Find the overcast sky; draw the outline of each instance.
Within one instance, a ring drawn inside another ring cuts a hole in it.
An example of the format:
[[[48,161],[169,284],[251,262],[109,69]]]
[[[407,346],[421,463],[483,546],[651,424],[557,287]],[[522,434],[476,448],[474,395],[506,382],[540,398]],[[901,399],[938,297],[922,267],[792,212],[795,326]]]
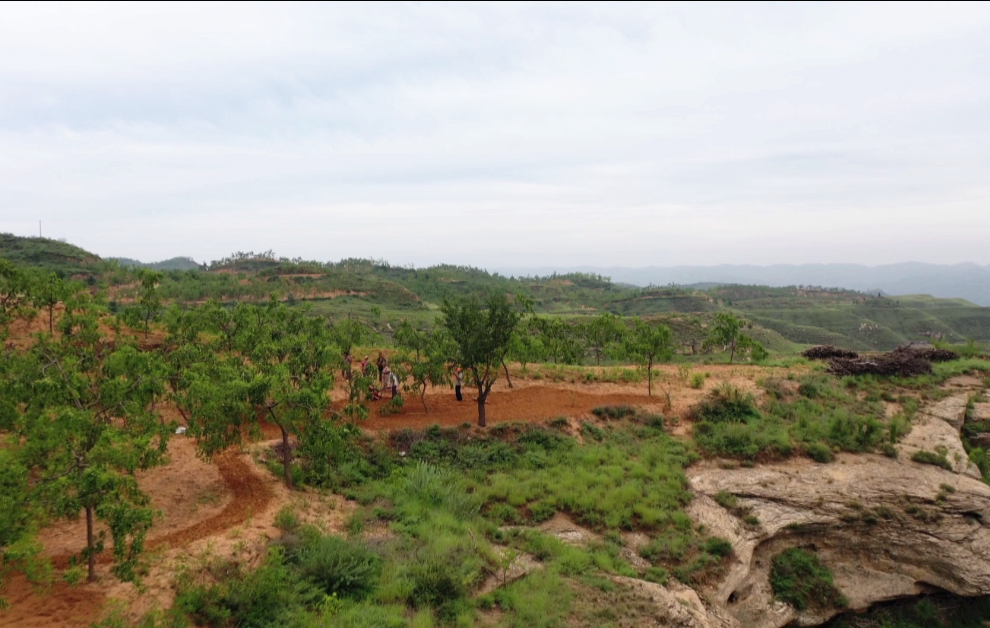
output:
[[[0,9],[0,231],[17,233],[63,237],[99,254],[151,261],[183,254],[208,261],[238,250],[273,250],[282,256],[329,260],[358,255],[420,265],[443,262],[486,266],[636,266],[681,264],[930,261],[990,264],[990,4],[676,5],[565,4],[211,5],[2,5]]]

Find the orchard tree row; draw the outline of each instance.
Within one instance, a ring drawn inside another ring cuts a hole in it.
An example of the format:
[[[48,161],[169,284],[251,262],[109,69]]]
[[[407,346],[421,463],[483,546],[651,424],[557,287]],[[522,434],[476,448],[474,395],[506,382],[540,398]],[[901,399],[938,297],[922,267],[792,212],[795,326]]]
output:
[[[16,568],[42,581],[52,574],[34,539],[38,528],[59,519],[86,518],[84,548],[65,575],[94,579],[96,563],[109,541],[115,576],[135,581],[146,537],[156,515],[134,474],[167,462],[167,444],[179,425],[163,419],[157,409],[164,403],[176,407],[201,456],[208,458],[257,434],[265,424],[279,428],[284,482],[293,486],[292,439],[318,463],[332,465],[347,445],[353,424],[368,415],[367,396],[377,387],[377,373],[362,372],[345,359],[355,348],[382,340],[362,321],[313,316],[305,307],[291,307],[272,296],[266,305],[242,303],[230,308],[214,301],[192,307],[164,307],[158,291],[161,274],[146,270],[140,273],[140,295],[130,307],[112,313],[92,287],[15,266],[0,259],[0,566],[0,587],[7,571]],[[654,365],[673,357],[670,329],[636,319],[631,327],[614,315],[604,314],[581,326],[533,315],[530,302],[496,292],[473,298],[444,301],[435,327],[423,331],[404,321],[395,331],[389,364],[405,392],[416,395],[428,413],[427,389],[451,386],[454,368],[461,367],[477,390],[478,425],[486,426],[486,401],[501,371],[508,377],[507,362],[570,361],[587,349],[599,361],[605,354],[631,360],[647,370],[650,395]],[[742,321],[728,314],[718,314],[709,341],[730,347],[730,361],[741,348],[758,358],[762,349],[741,333]],[[348,390],[347,402],[333,412],[328,397],[338,374]],[[12,338],[11,329],[39,319],[41,331]],[[383,413],[402,410],[401,393],[382,407]]]

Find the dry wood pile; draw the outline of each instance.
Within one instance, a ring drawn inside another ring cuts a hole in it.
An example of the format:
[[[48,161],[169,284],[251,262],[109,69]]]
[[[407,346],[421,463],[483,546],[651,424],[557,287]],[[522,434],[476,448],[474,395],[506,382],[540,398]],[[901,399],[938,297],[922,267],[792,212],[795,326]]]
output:
[[[944,362],[959,359],[959,355],[953,351],[931,347],[912,347],[911,345],[895,349],[894,353],[909,353],[933,362]]]
[[[904,350],[896,350],[888,353],[852,359],[848,358],[834,358],[830,360],[827,372],[838,376],[859,375],[900,376],[905,377],[932,374],[932,362],[919,352]]]
[[[839,348],[832,345],[823,345],[809,348],[801,354],[806,358],[814,360],[823,360],[835,358],[845,358],[854,359],[860,357],[856,352]]]

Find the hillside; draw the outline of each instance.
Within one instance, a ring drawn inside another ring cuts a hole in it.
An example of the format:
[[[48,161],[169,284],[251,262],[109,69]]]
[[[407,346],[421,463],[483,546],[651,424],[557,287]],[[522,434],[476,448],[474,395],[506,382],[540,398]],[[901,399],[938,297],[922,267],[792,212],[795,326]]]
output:
[[[81,248],[62,241],[38,237],[22,237],[0,232],[0,257],[15,263],[55,272],[64,276],[76,274],[89,274],[96,272],[100,257]]]
[[[752,284],[779,287],[798,285],[832,286],[867,292],[880,290],[892,295],[927,294],[944,298],[963,298],[979,305],[990,306],[990,267],[970,263],[947,265],[908,262],[896,264],[869,266],[854,264],[819,264],[758,266],[748,265],[686,266],[635,268],[615,267],[577,267],[557,272],[589,272],[610,276],[613,280],[640,286],[673,284],[682,285],[694,285],[707,283],[730,284]],[[551,268],[507,268],[499,268],[500,272],[522,274],[544,274],[555,271]]]
[[[156,262],[147,263],[129,258],[117,257],[105,258],[110,261],[115,261],[122,266],[148,268],[154,270],[198,270],[202,266],[190,257],[184,256],[180,256]]]
[[[21,238],[4,234],[0,239],[0,255],[15,262],[69,275],[86,274],[96,277],[107,290],[113,306],[134,302],[138,295],[136,265],[163,270],[160,293],[168,302],[195,303],[215,299],[225,302],[264,301],[273,293],[287,303],[307,302],[318,315],[349,316],[391,324],[405,317],[424,327],[436,320],[442,300],[496,290],[529,299],[536,313],[559,316],[575,322],[605,311],[628,317],[662,317],[673,330],[677,344],[689,346],[692,338],[700,338],[713,315],[720,311],[734,311],[753,323],[749,333],[777,353],[792,353],[812,344],[835,344],[858,350],[886,350],[911,341],[940,339],[959,344],[971,338],[980,342],[990,341],[990,309],[963,299],[950,299],[919,295],[890,297],[844,289],[706,284],[694,286],[634,287],[597,274],[576,272],[543,276],[508,276],[466,266],[440,265],[421,269],[393,266],[383,260],[349,259],[328,263],[278,257],[271,252],[240,252],[202,267],[191,259],[179,257],[149,265],[125,258],[102,260],[99,256],[64,242],[35,238]]]

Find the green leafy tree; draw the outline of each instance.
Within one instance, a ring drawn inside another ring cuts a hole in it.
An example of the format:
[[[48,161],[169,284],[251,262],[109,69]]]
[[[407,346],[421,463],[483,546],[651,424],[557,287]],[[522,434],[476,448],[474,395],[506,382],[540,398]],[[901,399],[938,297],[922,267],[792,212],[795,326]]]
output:
[[[7,260],[0,258],[0,330],[5,329],[12,319],[22,317],[29,313],[28,307],[32,301],[33,294],[36,289],[33,273],[26,269],[15,265]]]
[[[520,363],[524,373],[529,363],[540,362],[545,360],[547,356],[546,351],[539,337],[533,333],[527,325],[520,325],[512,336],[507,357],[511,360]]]
[[[36,282],[33,293],[34,306],[46,309],[48,313],[50,334],[54,335],[54,312],[59,303],[63,303],[74,291],[75,286],[61,279],[57,274],[53,272],[43,279]]]
[[[96,519],[105,522],[113,539],[114,573],[123,580],[136,580],[135,570],[154,512],[138,486],[134,473],[164,463],[168,438],[173,429],[151,411],[155,400],[162,395],[164,369],[159,356],[141,351],[121,337],[112,346],[101,335],[98,310],[84,292],[66,303],[66,313],[59,322],[61,337],[40,338],[22,357],[19,368],[7,378],[6,392],[18,401],[11,427],[19,442],[25,466],[32,470],[31,499],[57,518],[76,518],[83,512],[86,522],[86,546],[82,554],[87,561],[89,580],[95,579],[95,557],[103,551],[106,533],[95,529]]]
[[[625,354],[637,363],[645,367],[648,377],[648,392],[652,397],[652,388],[653,366],[657,363],[667,362],[673,355],[671,330],[663,323],[653,327],[641,319],[637,319],[634,328],[626,335],[625,346]]]
[[[450,353],[449,338],[444,332],[443,328],[436,328],[428,332],[416,330],[408,321],[404,320],[398,326],[394,335],[394,342],[406,352],[392,358],[393,372],[399,364],[408,373],[411,383],[408,388],[419,395],[425,412],[430,412],[425,397],[428,386],[448,386],[451,380],[446,357]]]
[[[737,342],[737,350],[748,354],[752,362],[759,363],[765,361],[769,356],[768,351],[758,342],[746,334],[739,334]]]
[[[266,306],[245,305],[236,307],[232,317],[237,323],[230,340],[220,338],[222,346],[230,346],[234,350],[213,360],[201,360],[181,387],[185,406],[189,411],[190,432],[199,439],[202,452],[210,456],[241,440],[244,427],[255,427],[258,420],[269,420],[279,428],[282,436],[281,453],[285,483],[289,488],[293,485],[291,469],[292,455],[290,436],[298,437],[307,424],[322,418],[328,404],[327,395],[333,384],[332,370],[340,364],[339,355],[331,341],[330,331],[324,319],[310,316],[305,309],[286,307],[273,296]],[[222,325],[227,319],[213,310],[205,328],[207,332],[214,330],[218,320]]]
[[[467,300],[455,302],[444,299],[441,309],[443,314],[442,323],[452,339],[452,361],[467,370],[473,377],[478,389],[478,426],[486,427],[485,403],[508,351],[511,338],[519,325],[523,315],[522,304],[510,302],[504,293],[489,293],[483,302],[476,297]]]
[[[743,325],[743,321],[731,313],[719,313],[715,315],[714,324],[709,334],[708,340],[711,344],[729,348],[730,352],[730,356],[729,363],[731,364],[734,358]]]
[[[583,326],[584,336],[588,348],[594,353],[597,365],[599,365],[603,354],[610,346],[620,342],[623,338],[626,329],[619,317],[609,312],[605,312]]]
[[[159,286],[164,276],[163,273],[146,269],[140,269],[139,276],[141,290],[138,302],[139,311],[146,338],[149,334],[151,322],[156,320],[162,309],[162,303]]]
[[[583,349],[579,341],[576,327],[567,323],[560,317],[549,318],[545,317],[533,317],[530,321],[530,326],[538,335],[541,343],[545,350],[547,355],[555,363],[575,364],[580,363],[583,353]]]

